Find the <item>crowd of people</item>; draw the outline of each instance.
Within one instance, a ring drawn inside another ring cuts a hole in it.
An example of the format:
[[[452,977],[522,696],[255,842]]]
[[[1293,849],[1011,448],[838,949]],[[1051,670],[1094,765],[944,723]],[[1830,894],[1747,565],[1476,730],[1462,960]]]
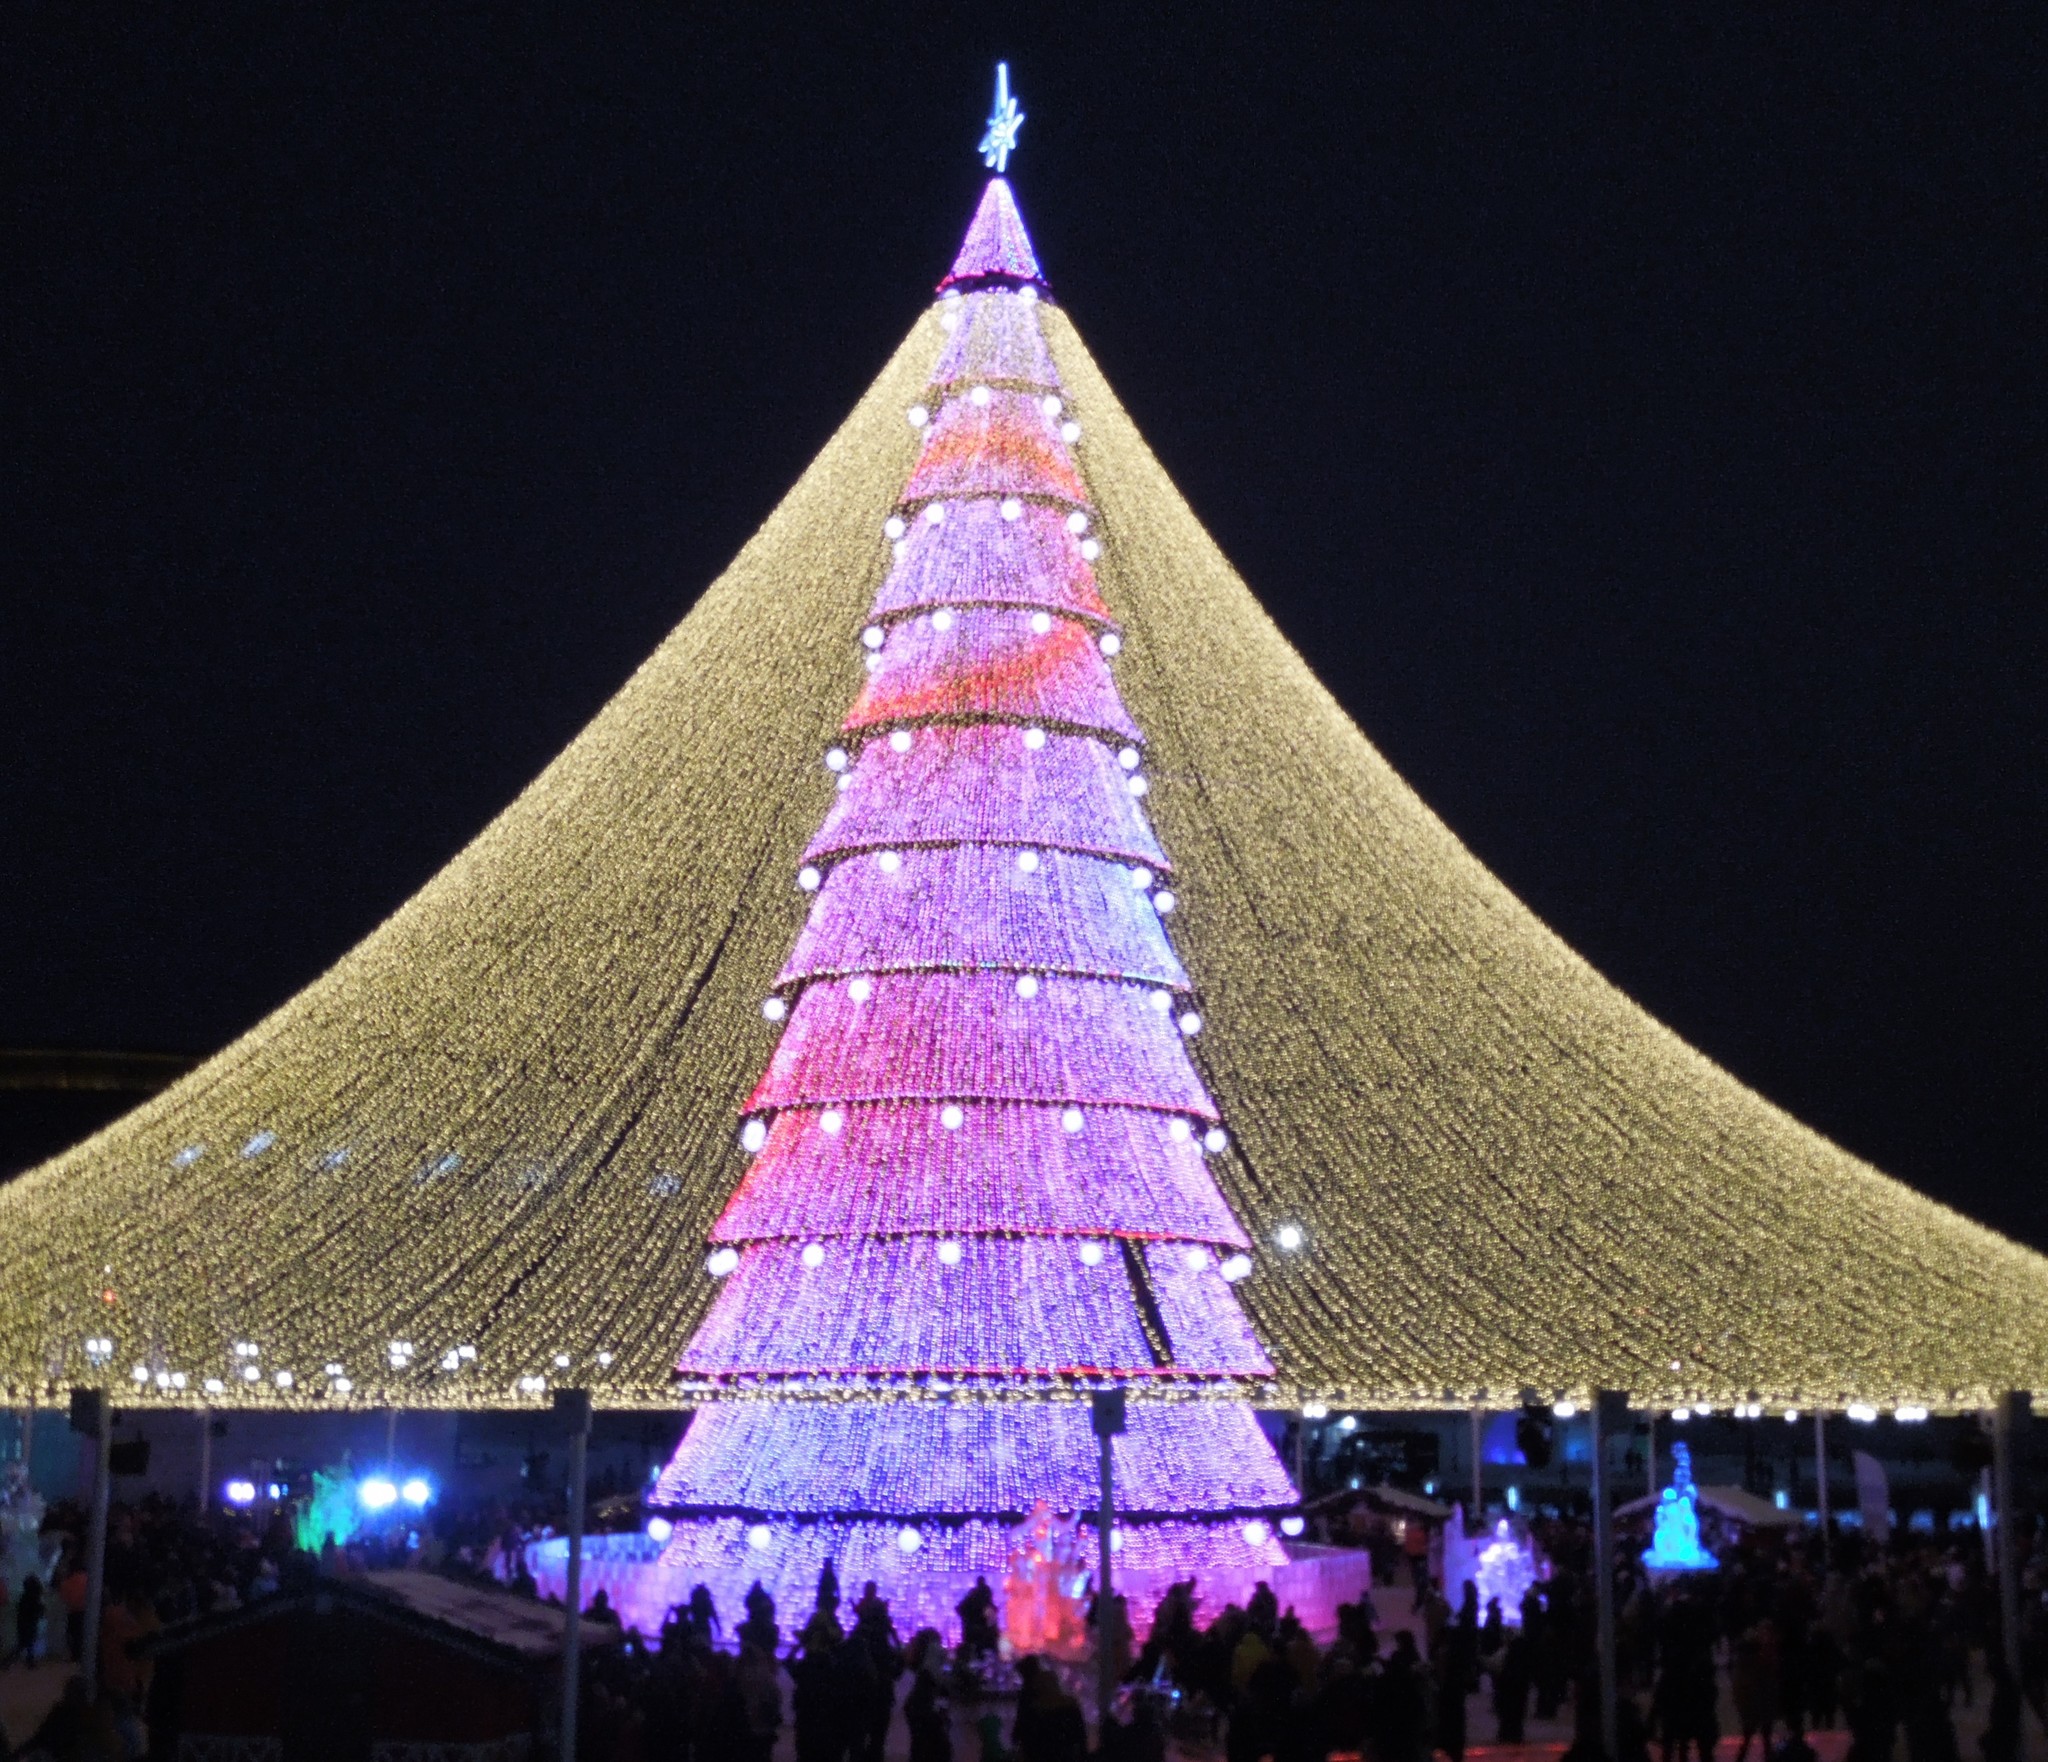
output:
[[[1720,1570],[1651,1582],[1625,1553],[1617,1563],[1618,1762],[1704,1762],[1724,1732],[1765,1762],[1802,1762],[1810,1731],[1847,1728],[1851,1761],[1958,1762],[1957,1712],[1971,1708],[1984,1762],[2017,1762],[2024,1706],[2048,1713],[2048,1583],[2029,1565],[2018,1680],[2004,1668],[1995,1589],[1976,1549],[1904,1540],[1889,1550],[1865,1549],[1851,1534],[1824,1556],[1817,1539],[1727,1550]],[[1121,1688],[1099,1750],[1124,1762],[1160,1762],[1168,1743],[1238,1762],[1322,1762],[1333,1755],[1406,1762],[1529,1740],[1532,1725],[1598,1753],[1593,1562],[1584,1525],[1540,1520],[1534,1537],[1550,1568],[1511,1611],[1460,1585],[1452,1597],[1424,1571],[1341,1609],[1336,1633],[1319,1642],[1263,1585],[1244,1604],[1208,1610],[1196,1581],[1175,1585],[1135,1636],[1117,1596],[1102,1611]],[[899,1732],[913,1761],[1019,1762],[1080,1762],[1091,1742],[1081,1700],[1093,1667],[1002,1655],[994,1593],[983,1583],[961,1603],[955,1643],[928,1629],[902,1636],[874,1584],[847,1602],[828,1567],[809,1610],[782,1613],[758,1585],[740,1610],[720,1610],[701,1586],[652,1634],[627,1633],[587,1657],[579,1753],[590,1762],[767,1762],[787,1722],[798,1762],[880,1762]],[[189,1508],[148,1498],[113,1512],[107,1557],[98,1748],[84,1743],[88,1713],[66,1700],[20,1753],[51,1757],[145,1755],[151,1680],[132,1643],[158,1628],[245,1605],[306,1578],[407,1566],[535,1591],[522,1548],[542,1513],[447,1505],[425,1520],[304,1553],[287,1514],[194,1516]],[[63,1550],[49,1585],[32,1582],[0,1616],[0,1659],[77,1654],[83,1642],[82,1513],[59,1507],[49,1517]],[[590,1618],[617,1622],[599,1593]]]
[[[1796,1547],[1737,1552],[1722,1570],[1655,1583],[1624,1565],[1617,1573],[1618,1762],[1705,1762],[1725,1734],[1764,1762],[1813,1756],[1807,1733],[1847,1728],[1849,1762],[1942,1762],[1958,1762],[1957,1711],[1976,1708],[1983,1762],[2015,1762],[2025,1699],[2042,1718],[2048,1647],[2040,1585],[2030,1585],[2024,1684],[2004,1670],[1993,1586],[1972,1551],[1923,1547],[1866,1555],[1845,1537],[1831,1565]],[[1336,1636],[1322,1644],[1265,1588],[1203,1621],[1198,1584],[1174,1585],[1134,1649],[1121,1645],[1121,1609],[1110,1610],[1111,1647],[1128,1661],[1103,1754],[1140,1762],[1163,1756],[1168,1740],[1236,1762],[1319,1762],[1336,1755],[1405,1762],[1528,1741],[1540,1721],[1588,1757],[1599,1753],[1591,1554],[1583,1528],[1551,1522],[1540,1539],[1553,1568],[1510,1612],[1464,1585],[1455,1606],[1431,1579],[1343,1607]],[[797,1762],[880,1762],[892,1721],[903,1718],[912,1762],[952,1762],[957,1699],[984,1762],[1079,1762],[1090,1745],[1077,1683],[1047,1659],[1023,1658],[1011,1678],[996,1661],[992,1595],[982,1586],[960,1606],[962,1641],[951,1650],[929,1629],[901,1641],[873,1584],[842,1619],[839,1587],[828,1571],[813,1608],[785,1641],[772,1602],[758,1588],[729,1640],[703,1588],[644,1644],[637,1637],[593,1661],[587,1755],[599,1762],[695,1756],[702,1762],[764,1758],[782,1722],[785,1679]]]

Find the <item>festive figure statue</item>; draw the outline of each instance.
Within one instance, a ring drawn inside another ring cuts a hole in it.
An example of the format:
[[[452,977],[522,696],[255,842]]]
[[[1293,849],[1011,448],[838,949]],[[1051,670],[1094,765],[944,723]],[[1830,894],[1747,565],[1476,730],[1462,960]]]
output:
[[[1653,1545],[1640,1556],[1651,1572],[1674,1572],[1708,1570],[1718,1566],[1718,1559],[1703,1548],[1700,1539],[1697,1490],[1693,1481],[1688,1444],[1680,1442],[1673,1445],[1673,1482],[1662,1491],[1654,1511]]]
[[[1467,1582],[1474,1584],[1481,1607],[1497,1599],[1506,1623],[1519,1626],[1524,1598],[1530,1587],[1548,1576],[1548,1566],[1539,1555],[1526,1526],[1518,1518],[1502,1517],[1489,1529],[1468,1537],[1462,1507],[1454,1507],[1452,1519],[1445,1527],[1443,1542],[1444,1589],[1451,1598],[1460,1598]]]
[[[51,1581],[60,1545],[44,1543],[40,1532],[46,1505],[30,1484],[26,1469],[17,1461],[0,1470],[0,1584],[5,1584],[5,1604],[10,1613],[19,1603],[25,1581],[33,1575],[46,1587]],[[12,1645],[11,1634],[2,1644]]]
[[[1004,1632],[1014,1654],[1042,1654],[1070,1661],[1086,1656],[1090,1646],[1081,1592],[1088,1579],[1071,1519],[1061,1519],[1041,1502],[1019,1528],[1004,1583]]]

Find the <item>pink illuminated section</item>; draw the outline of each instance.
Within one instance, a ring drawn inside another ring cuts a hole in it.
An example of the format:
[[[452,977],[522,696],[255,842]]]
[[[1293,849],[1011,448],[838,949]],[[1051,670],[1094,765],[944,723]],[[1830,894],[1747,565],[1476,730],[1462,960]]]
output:
[[[1092,628],[1065,617],[1009,609],[973,608],[950,614],[920,615],[889,627],[877,670],[870,674],[844,725],[848,732],[931,719],[1001,719],[1095,730],[1120,741],[1137,742],[1139,733],[1121,702]]]
[[[709,1406],[699,1412],[647,1502],[654,1509],[906,1519],[942,1515],[1021,1519],[1040,1499],[1061,1512],[1089,1508],[1099,1499],[1097,1449],[1085,1404],[996,1402],[866,1404],[761,1401]],[[1131,1405],[1128,1431],[1112,1443],[1119,1519],[1199,1513],[1218,1517],[1293,1507],[1297,1496],[1251,1410],[1234,1402]]]
[[[1021,868],[1016,848],[962,844],[904,852],[887,868],[874,855],[852,858],[831,870],[777,984],[784,987],[814,978],[899,970],[986,969],[1130,979],[1179,989],[1188,983],[1148,894],[1135,884],[1144,872],[1098,858],[1053,851],[1031,853]]]
[[[1216,1111],[1188,1057],[1169,994],[1130,984],[1046,976],[1032,998],[1021,997],[1009,974],[897,973],[866,980],[822,981],[805,988],[747,1109],[752,1112],[857,1101],[970,1100],[1144,1106],[1210,1121]]]
[[[1168,864],[1112,747],[1090,737],[1049,732],[1042,747],[1027,745],[1027,729],[1013,725],[932,726],[916,730],[908,750],[899,752],[885,739],[864,743],[804,860],[818,864],[850,853],[956,842],[993,843],[1064,849],[1138,863],[1164,873]]]
[[[923,447],[901,499],[907,505],[935,499],[984,496],[1044,497],[1074,508],[1089,505],[1085,486],[1057,431],[1056,418],[1047,416],[1036,394],[996,388],[982,404],[967,395],[949,397],[932,421]]]
[[[825,1131],[818,1108],[780,1112],[711,1235],[717,1242],[911,1233],[1063,1233],[1176,1238],[1234,1250],[1250,1244],[1220,1193],[1196,1135],[1174,1136],[1171,1117],[1146,1109],[989,1105],[963,1106],[961,1125],[949,1130],[929,1103],[877,1103],[842,1108],[839,1132]]]
[[[745,1250],[679,1362],[683,1376],[802,1378],[864,1372],[899,1376],[926,1372],[957,1378],[1112,1374],[1149,1377],[1158,1371],[1120,1255],[1113,1249],[1092,1267],[1082,1260],[1077,1244],[1062,1239],[965,1237],[952,1245],[959,1257],[949,1265],[936,1238],[828,1242],[814,1267],[797,1243],[760,1244]]]
[[[969,382],[1008,382],[1056,394],[1062,385],[1038,323],[1036,302],[1007,289],[970,293],[941,307],[941,322],[952,325],[932,377],[933,387],[942,388]]]
[[[878,592],[873,612],[878,619],[940,606],[1007,605],[1071,613],[1105,626],[1113,624],[1096,590],[1092,569],[1079,553],[1080,538],[1067,528],[1068,510],[1039,503],[1026,503],[1015,520],[1005,519],[995,500],[971,500],[948,505],[946,520],[936,527],[923,520],[912,521],[899,558]]]
[[[1197,1363],[1240,1375],[1267,1375],[1273,1368],[1237,1301],[1230,1283],[1222,1277],[1216,1254],[1200,1244],[1152,1242],[1143,1250],[1159,1313],[1171,1343],[1174,1361]]]
[[[979,1575],[1000,1592],[1018,1538],[1008,1524],[984,1520],[917,1526],[915,1549],[905,1551],[901,1522],[780,1521],[759,1525],[741,1516],[679,1521],[657,1564],[643,1582],[625,1578],[609,1587],[612,1604],[649,1634],[658,1630],[669,1605],[684,1600],[696,1583],[708,1586],[728,1633],[742,1617],[745,1592],[757,1580],[771,1593],[790,1626],[812,1606],[821,1570],[828,1559],[845,1587],[876,1580],[901,1633],[931,1626],[953,1644],[961,1637],[956,1607]],[[1335,1603],[1357,1598],[1360,1580],[1353,1571],[1340,1594],[1316,1596],[1267,1527],[1254,1545],[1239,1523],[1162,1522],[1125,1524],[1116,1532],[1119,1591],[1127,1595],[1134,1632],[1147,1632],[1154,1608],[1172,1579],[1196,1578],[1204,1612],[1248,1603],[1258,1580],[1269,1580],[1320,1636],[1335,1633]],[[1083,1524],[1078,1551],[1092,1560],[1095,1532]],[[559,1569],[542,1565],[542,1586],[560,1593]],[[586,1587],[605,1576],[602,1556],[583,1574]]]
[[[996,176],[987,184],[952,268],[939,285],[939,290],[992,277],[1042,284],[1044,279],[1015,199],[1005,179]]]

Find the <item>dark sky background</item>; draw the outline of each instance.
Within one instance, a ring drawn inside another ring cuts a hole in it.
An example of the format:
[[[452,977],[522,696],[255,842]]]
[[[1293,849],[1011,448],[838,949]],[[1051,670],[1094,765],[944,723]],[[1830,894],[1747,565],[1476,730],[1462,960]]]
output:
[[[5,580],[0,676],[0,1045],[211,1050],[311,978],[423,881],[578,730],[764,517],[899,340],[949,259],[983,176],[973,153],[995,57],[1008,55],[1028,118],[1013,176],[1054,285],[1184,492],[1320,674],[1453,829],[1615,982],[1766,1094],[1879,1164],[2045,1247],[2042,606],[2048,371],[2048,16],[2039,9],[1699,9],[1685,22],[1611,6],[1327,9],[1342,24],[1278,24],[1272,10],[849,10],[835,22],[723,25],[678,7],[117,8],[22,0],[0,25],[5,121]]]

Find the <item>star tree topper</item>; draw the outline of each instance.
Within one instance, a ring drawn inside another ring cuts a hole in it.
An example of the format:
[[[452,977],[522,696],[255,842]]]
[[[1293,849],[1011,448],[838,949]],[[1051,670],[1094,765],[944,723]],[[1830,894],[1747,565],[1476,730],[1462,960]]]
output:
[[[1001,175],[1006,168],[1007,156],[1016,149],[1018,132],[1026,119],[1008,89],[1007,63],[999,63],[996,70],[995,96],[986,131],[978,149],[986,165]]]

